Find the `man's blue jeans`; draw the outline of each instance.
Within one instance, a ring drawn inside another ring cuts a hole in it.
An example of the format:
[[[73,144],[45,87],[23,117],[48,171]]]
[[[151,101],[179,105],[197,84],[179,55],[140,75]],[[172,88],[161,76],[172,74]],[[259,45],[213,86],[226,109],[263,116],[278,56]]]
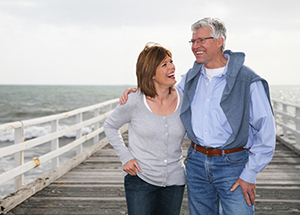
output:
[[[128,175],[125,176],[125,181],[124,181],[126,197],[128,212],[129,215],[179,215],[180,213],[184,193],[185,185],[179,186],[175,186],[161,187],[152,185],[144,181],[137,176]]]
[[[245,199],[240,186],[235,191],[231,192],[230,190],[239,177],[244,168],[246,163],[248,160],[248,151],[244,150],[239,152],[232,153],[222,156],[218,156],[208,157],[204,154],[190,147],[188,151],[186,168],[187,174],[187,187],[190,215],[219,215],[219,205],[220,199],[224,215],[247,215],[254,214],[254,206],[248,206]]]

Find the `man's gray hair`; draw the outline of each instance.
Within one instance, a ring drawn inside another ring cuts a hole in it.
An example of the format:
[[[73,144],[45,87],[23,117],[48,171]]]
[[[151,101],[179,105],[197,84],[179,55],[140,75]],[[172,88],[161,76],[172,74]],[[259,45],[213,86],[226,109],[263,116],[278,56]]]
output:
[[[214,39],[224,38],[224,42],[221,48],[222,53],[225,49],[226,35],[226,28],[224,23],[220,20],[216,18],[204,18],[194,23],[191,27],[191,28],[194,33],[197,29],[201,28],[208,27],[211,29],[211,34],[210,36],[214,37]]]

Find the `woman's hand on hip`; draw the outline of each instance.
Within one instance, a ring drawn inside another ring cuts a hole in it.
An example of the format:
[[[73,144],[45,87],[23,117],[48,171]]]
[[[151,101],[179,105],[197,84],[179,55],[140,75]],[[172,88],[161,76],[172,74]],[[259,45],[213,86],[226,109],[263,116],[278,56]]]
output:
[[[131,175],[137,175],[137,171],[136,170],[138,170],[140,172],[142,172],[136,160],[134,159],[133,159],[129,161],[123,165],[123,170],[127,173]]]

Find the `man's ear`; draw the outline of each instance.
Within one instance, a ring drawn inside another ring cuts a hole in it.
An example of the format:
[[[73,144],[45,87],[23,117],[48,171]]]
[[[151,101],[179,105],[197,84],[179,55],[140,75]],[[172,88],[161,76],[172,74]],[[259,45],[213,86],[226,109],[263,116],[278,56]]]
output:
[[[221,48],[223,44],[224,40],[224,38],[220,37],[221,38],[217,39],[217,42],[218,48]]]

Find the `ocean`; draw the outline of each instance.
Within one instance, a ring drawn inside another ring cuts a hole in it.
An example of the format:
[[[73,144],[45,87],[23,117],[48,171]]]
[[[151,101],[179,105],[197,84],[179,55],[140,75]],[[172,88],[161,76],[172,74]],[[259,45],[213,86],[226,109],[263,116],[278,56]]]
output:
[[[32,86],[26,85],[0,85],[0,124],[36,118],[56,114],[99,103],[119,97],[126,88],[131,87],[126,85],[122,86],[42,86],[36,85]],[[277,99],[291,103],[300,104],[300,85],[295,86],[270,86],[271,99]],[[51,163],[39,166],[25,175],[25,183],[28,183],[38,177],[51,170]],[[44,126],[34,126],[25,130],[25,140],[44,135],[50,132],[50,127]],[[40,154],[48,150],[49,145],[45,144],[42,146],[25,152],[25,162],[33,157],[39,157]],[[12,132],[0,132],[0,148],[13,144],[14,138]],[[0,157],[0,174],[12,168],[13,166],[13,156]],[[13,180],[0,185],[0,199],[13,191]],[[75,134],[70,134],[60,140],[60,144],[66,144],[75,138]],[[61,158],[61,164],[68,160],[68,155]],[[90,132],[88,127],[82,132],[85,134]],[[68,123],[64,124],[59,126],[67,126]]]

